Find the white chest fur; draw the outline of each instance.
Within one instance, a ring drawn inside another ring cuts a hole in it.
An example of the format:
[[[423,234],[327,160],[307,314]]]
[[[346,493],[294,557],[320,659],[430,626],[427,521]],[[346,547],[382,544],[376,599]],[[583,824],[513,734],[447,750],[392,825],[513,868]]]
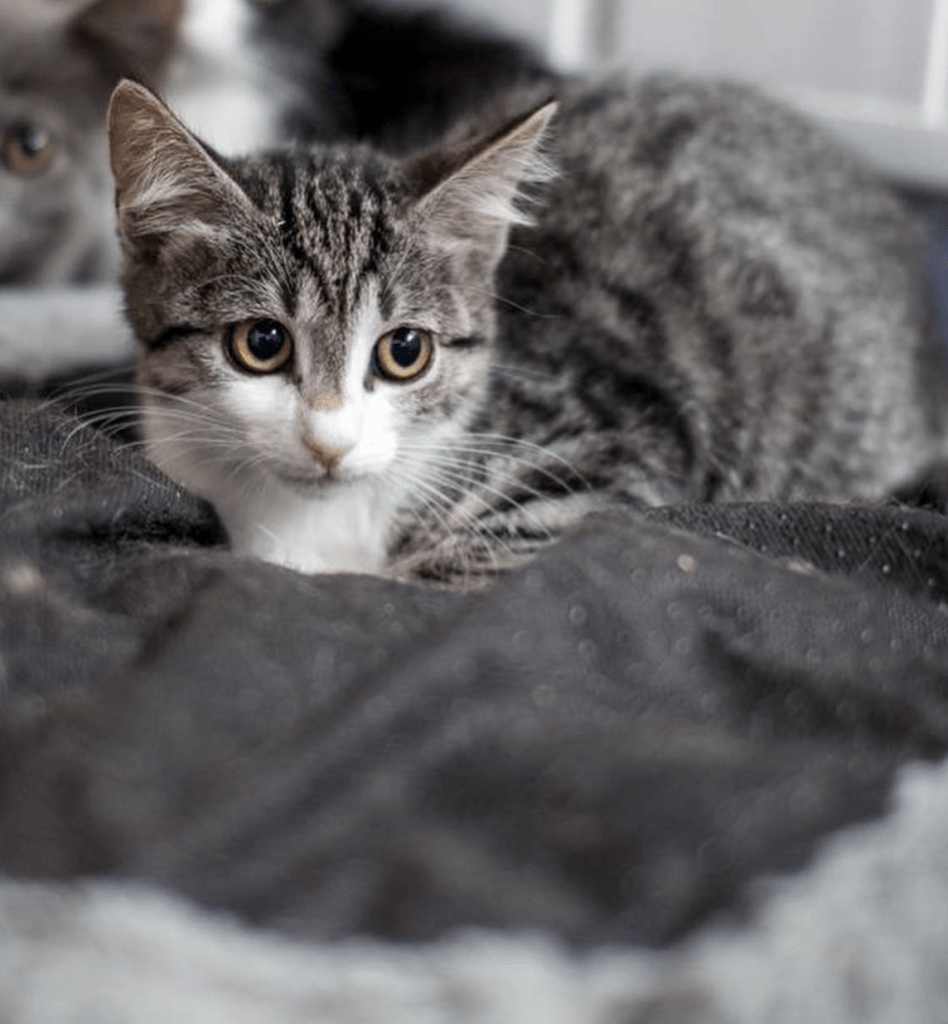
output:
[[[230,533],[234,550],[307,573],[348,572],[382,574],[385,562],[386,525],[389,511],[371,481],[359,481],[317,498],[303,496],[291,490],[272,486],[255,498],[237,503],[230,508],[227,495],[217,499],[216,505]]]

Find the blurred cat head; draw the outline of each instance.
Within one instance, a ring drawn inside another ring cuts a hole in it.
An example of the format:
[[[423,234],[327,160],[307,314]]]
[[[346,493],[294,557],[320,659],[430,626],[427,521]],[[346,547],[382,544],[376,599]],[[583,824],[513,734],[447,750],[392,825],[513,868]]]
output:
[[[0,8],[0,284],[83,282],[113,277],[118,263],[114,236],[105,114],[111,90],[126,74],[160,87],[168,67],[183,14],[184,0],[4,0]]]

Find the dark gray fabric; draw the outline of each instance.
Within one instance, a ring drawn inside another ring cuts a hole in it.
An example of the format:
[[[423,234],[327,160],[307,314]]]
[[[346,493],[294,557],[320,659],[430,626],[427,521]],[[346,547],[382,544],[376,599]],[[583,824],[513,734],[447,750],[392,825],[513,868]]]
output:
[[[482,595],[444,594],[367,577],[307,577],[229,554],[211,509],[175,488],[134,452],[46,404],[0,402],[0,870],[19,876],[102,875],[145,878],[255,922],[319,937],[361,933],[426,939],[462,923],[544,927],[582,943],[670,941],[715,910],[738,907],[750,881],[764,871],[799,869],[830,830],[884,810],[896,766],[943,754],[948,738],[948,522],[940,513],[895,505],[873,508],[682,506],[590,522],[532,566]]]

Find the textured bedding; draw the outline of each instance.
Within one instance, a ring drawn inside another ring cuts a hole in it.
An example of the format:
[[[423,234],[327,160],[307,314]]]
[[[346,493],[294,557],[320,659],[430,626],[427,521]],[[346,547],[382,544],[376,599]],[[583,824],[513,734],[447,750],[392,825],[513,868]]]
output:
[[[450,594],[359,576],[307,577],[230,554],[211,508],[177,489],[130,448],[47,402],[0,402],[0,834],[0,1019],[16,1024],[96,1020],[623,1021],[944,1020],[948,775],[935,765],[948,748],[948,518],[924,505],[942,500],[941,477],[880,507],[680,506],[594,520],[485,594]]]
[[[133,886],[95,882],[68,886],[8,882],[0,886],[0,1014],[5,1021],[191,1021],[211,1024],[295,1024],[385,1021],[545,1024],[695,1024],[712,1021],[721,1024],[882,1024],[943,1021],[948,1000],[948,933],[943,922],[948,886],[948,772],[912,767],[901,779],[893,812],[883,821],[848,831],[827,843],[813,866],[799,877],[760,892],[753,921],[710,927],[667,950],[656,952],[624,946],[577,953],[547,934],[464,931],[442,941],[407,945],[361,939],[338,943],[293,941],[202,913],[178,899]]]
[[[114,286],[5,292],[0,326],[0,1024],[904,1024],[948,1024],[948,517],[948,463],[877,506],[681,505],[594,518],[485,593],[450,593],[363,576],[307,576],[232,554],[213,510],[163,477],[114,426],[129,375],[109,366],[96,399],[56,398],[81,365],[131,351]],[[471,105],[502,81],[548,74],[514,45],[440,34],[436,20],[360,10],[327,59],[332,118],[341,133],[399,145],[406,109],[428,111],[406,124],[414,132],[454,118],[445,95]],[[934,314],[948,339],[948,207],[941,196],[910,197],[931,226]],[[178,3],[153,5],[172,21]]]

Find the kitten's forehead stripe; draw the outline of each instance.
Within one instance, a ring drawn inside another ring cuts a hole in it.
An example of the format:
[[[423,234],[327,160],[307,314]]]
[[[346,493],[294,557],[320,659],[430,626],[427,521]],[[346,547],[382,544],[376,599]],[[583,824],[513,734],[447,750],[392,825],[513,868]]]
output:
[[[298,290],[290,276],[281,276],[279,282],[280,296],[285,310],[290,318],[295,318],[298,311]]]
[[[318,267],[311,258],[311,250],[302,244],[302,236],[297,211],[297,176],[295,164],[288,160],[281,165],[281,220],[280,224],[283,244],[288,252],[298,264],[309,269],[324,301],[328,301],[328,293]]]
[[[286,153],[273,159],[269,177],[276,182],[276,194],[257,191],[259,205],[279,218],[280,244],[295,266],[295,286],[283,284],[284,301],[295,315],[302,276],[311,279],[327,312],[342,321],[350,317],[358,305],[367,279],[378,276],[382,262],[393,246],[392,200],[384,169],[332,153]],[[266,175],[266,167],[251,168]]]

